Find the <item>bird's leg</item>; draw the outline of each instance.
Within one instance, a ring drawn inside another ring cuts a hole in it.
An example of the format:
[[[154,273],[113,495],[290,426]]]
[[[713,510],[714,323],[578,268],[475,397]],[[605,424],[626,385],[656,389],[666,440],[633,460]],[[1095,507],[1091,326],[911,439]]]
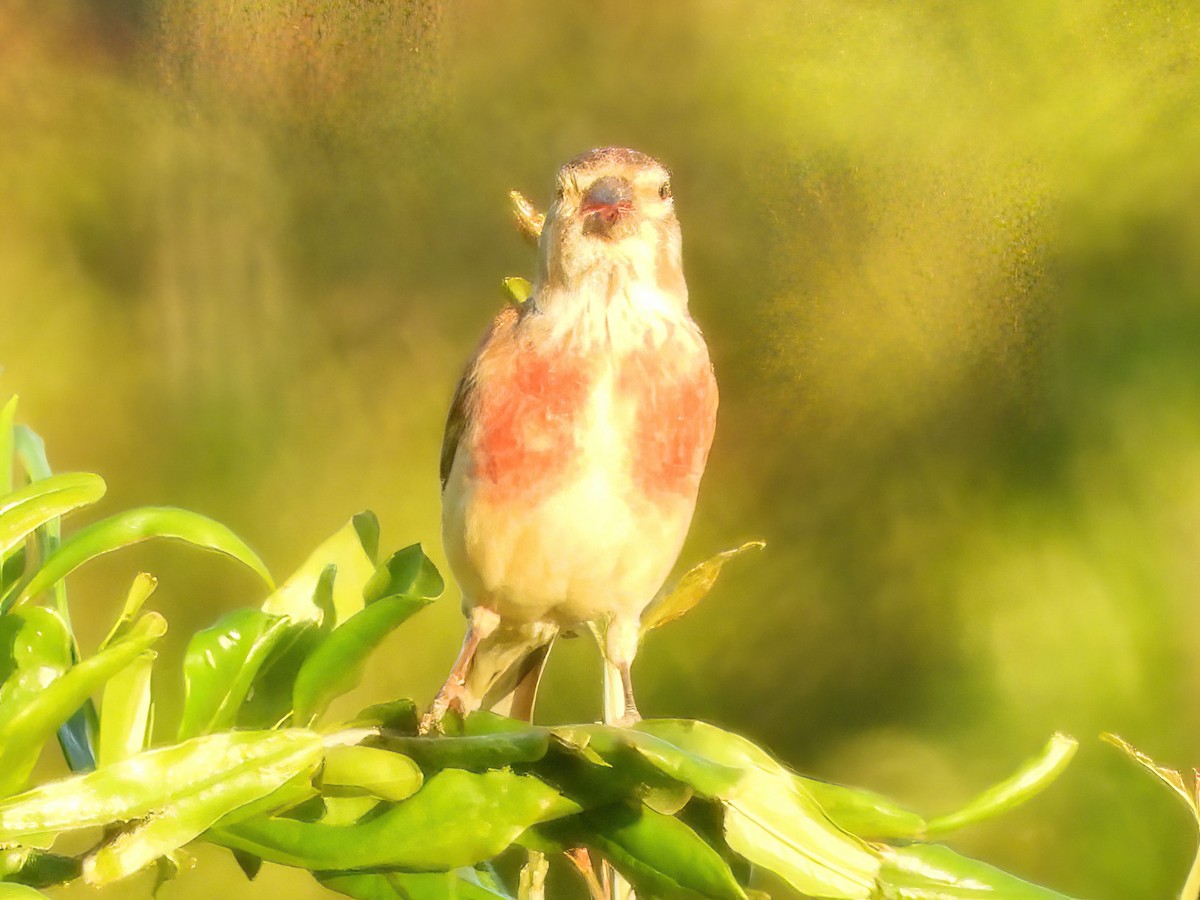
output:
[[[605,723],[627,727],[641,720],[641,716],[637,708],[632,683],[631,669],[640,641],[639,620],[617,617],[609,623],[604,635],[605,677]]]
[[[435,697],[429,709],[422,718],[420,724],[420,734],[440,731],[441,722],[447,710],[453,706],[461,712],[467,712],[464,701],[468,699],[465,690],[466,680],[474,662],[476,653],[481,642],[495,632],[500,622],[500,616],[493,610],[484,606],[474,606],[469,614],[466,634],[458,656],[446,680]]]

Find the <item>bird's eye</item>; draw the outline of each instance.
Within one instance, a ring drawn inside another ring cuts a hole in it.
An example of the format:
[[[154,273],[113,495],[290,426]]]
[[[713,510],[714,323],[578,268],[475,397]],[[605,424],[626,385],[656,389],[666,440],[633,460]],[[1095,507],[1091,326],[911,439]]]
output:
[[[671,186],[669,181],[664,181],[659,188],[659,195],[661,199],[666,200],[671,198],[672,196]]]

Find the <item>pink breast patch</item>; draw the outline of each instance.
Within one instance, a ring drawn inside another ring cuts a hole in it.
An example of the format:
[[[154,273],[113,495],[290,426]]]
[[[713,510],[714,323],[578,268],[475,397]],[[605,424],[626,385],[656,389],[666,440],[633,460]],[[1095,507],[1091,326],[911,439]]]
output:
[[[492,499],[509,499],[552,486],[575,460],[579,420],[587,405],[591,380],[584,366],[563,354],[543,354],[527,347],[516,347],[509,363],[496,369],[494,375],[480,386],[474,461],[476,474],[487,486]]]
[[[631,458],[634,480],[646,494],[695,495],[706,463],[714,432],[718,398],[716,383],[706,356],[686,360],[681,367],[646,350],[630,358],[622,369],[622,388],[639,396]]]

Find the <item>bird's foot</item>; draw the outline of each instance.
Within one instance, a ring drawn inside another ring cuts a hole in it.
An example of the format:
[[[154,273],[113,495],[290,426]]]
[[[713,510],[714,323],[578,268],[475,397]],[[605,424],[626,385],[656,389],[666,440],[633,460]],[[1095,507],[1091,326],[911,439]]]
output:
[[[466,710],[464,699],[466,694],[465,685],[461,679],[452,678],[444,684],[419,722],[418,733],[422,735],[444,734],[443,721],[447,713],[452,710],[461,716],[465,716]]]

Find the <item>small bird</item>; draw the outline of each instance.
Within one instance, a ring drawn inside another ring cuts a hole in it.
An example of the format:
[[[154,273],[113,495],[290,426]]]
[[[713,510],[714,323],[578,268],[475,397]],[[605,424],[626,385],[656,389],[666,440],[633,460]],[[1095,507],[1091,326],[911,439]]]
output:
[[[605,720],[627,724],[639,719],[629,672],[639,645],[641,615],[669,575],[688,531],[714,432],[719,394],[705,341],[690,315],[669,172],[660,162],[635,150],[611,147],[585,152],[558,170],[555,198],[541,230],[536,274],[529,300],[495,317],[457,386],[447,420],[441,457],[443,541],[469,623],[461,652],[422,724],[434,730],[451,706],[464,713],[483,707],[530,720],[538,682],[555,636],[592,629],[606,663]]]

